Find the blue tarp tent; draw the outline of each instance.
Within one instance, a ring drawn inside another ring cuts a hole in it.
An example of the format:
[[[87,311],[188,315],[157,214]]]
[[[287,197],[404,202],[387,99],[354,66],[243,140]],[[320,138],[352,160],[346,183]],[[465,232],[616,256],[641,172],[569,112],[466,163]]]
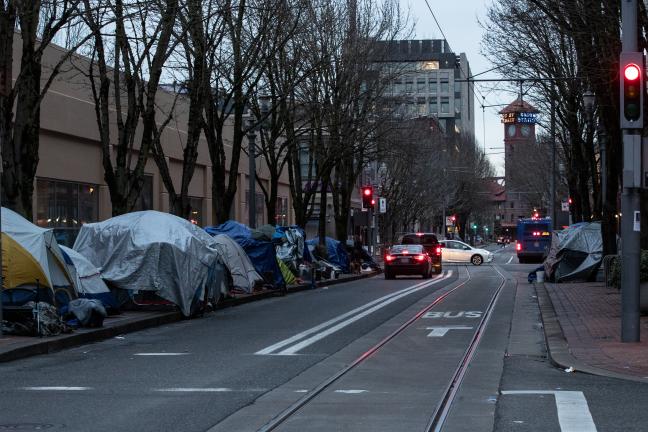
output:
[[[348,254],[344,245],[340,242],[330,237],[326,237],[325,240],[327,248],[329,262],[340,267],[344,273],[349,273],[350,271]],[[316,237],[310,240],[307,240],[307,244],[314,246],[319,243],[319,239],[320,238]]]
[[[230,220],[220,225],[212,227],[205,227],[205,231],[212,236],[223,234],[228,236],[235,240],[244,250],[249,257],[256,270],[263,276],[268,273],[272,274],[275,287],[283,287],[285,284],[284,280],[276,260],[275,246],[272,242],[256,240],[252,236],[251,230],[246,226],[235,221]]]

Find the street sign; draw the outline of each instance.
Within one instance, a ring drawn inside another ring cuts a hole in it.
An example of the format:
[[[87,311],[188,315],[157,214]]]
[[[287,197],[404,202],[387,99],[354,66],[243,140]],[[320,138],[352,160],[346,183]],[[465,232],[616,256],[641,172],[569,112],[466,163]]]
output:
[[[387,212],[387,202],[386,198],[381,198],[383,197],[379,198],[379,213],[383,214]]]
[[[567,212],[569,211],[569,203],[567,201],[563,201],[561,204],[561,207],[562,211]]]
[[[446,219],[446,226],[454,226],[454,221],[452,216],[447,216]]]

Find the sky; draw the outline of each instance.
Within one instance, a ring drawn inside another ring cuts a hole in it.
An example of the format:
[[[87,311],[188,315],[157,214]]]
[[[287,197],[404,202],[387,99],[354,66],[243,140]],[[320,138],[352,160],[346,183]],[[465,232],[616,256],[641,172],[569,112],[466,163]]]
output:
[[[456,53],[466,53],[473,75],[489,70],[494,66],[481,53],[482,36],[484,32],[477,20],[485,21],[488,6],[492,4],[492,0],[427,0],[452,50]],[[517,97],[513,92],[493,90],[493,87],[506,88],[505,84],[484,83],[475,85],[475,136],[478,142],[485,150],[498,175],[503,175],[504,167],[503,146],[504,130],[497,112],[504,106],[488,107],[490,105],[508,104]],[[401,5],[408,8],[416,25],[413,39],[443,39],[441,32],[437,26],[425,0],[401,0]],[[478,78],[502,78],[495,72],[490,72]],[[482,110],[482,104],[487,107]]]

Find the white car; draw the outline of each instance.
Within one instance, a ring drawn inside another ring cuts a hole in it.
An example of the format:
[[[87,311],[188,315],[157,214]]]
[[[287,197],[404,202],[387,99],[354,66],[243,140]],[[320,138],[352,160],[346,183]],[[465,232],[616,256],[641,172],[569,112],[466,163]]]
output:
[[[443,240],[439,242],[442,248],[442,260],[445,262],[469,262],[477,266],[481,265],[483,263],[490,263],[493,259],[493,254],[485,249],[479,249],[457,240]]]

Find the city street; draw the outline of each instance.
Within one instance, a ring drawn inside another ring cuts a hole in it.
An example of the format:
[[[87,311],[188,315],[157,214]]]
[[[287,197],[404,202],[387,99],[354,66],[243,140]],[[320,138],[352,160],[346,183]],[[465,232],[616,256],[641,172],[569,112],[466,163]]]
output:
[[[181,322],[49,355],[0,364],[0,428],[26,430],[109,431],[119,430],[246,431],[266,430],[299,431],[406,431],[422,430],[473,431],[483,430],[544,431],[645,430],[648,413],[633,408],[648,403],[648,388],[643,384],[562,371],[548,362],[533,285],[515,282],[535,265],[518,265],[511,246],[496,251],[493,266],[444,266],[444,273],[430,280],[408,277],[386,282],[381,275],[359,281],[263,300],[217,311],[204,318]],[[446,398],[449,384],[466,353],[470,364],[460,375],[458,391]],[[476,350],[470,354],[468,347],[477,339]],[[485,331],[476,333],[483,322]]]

